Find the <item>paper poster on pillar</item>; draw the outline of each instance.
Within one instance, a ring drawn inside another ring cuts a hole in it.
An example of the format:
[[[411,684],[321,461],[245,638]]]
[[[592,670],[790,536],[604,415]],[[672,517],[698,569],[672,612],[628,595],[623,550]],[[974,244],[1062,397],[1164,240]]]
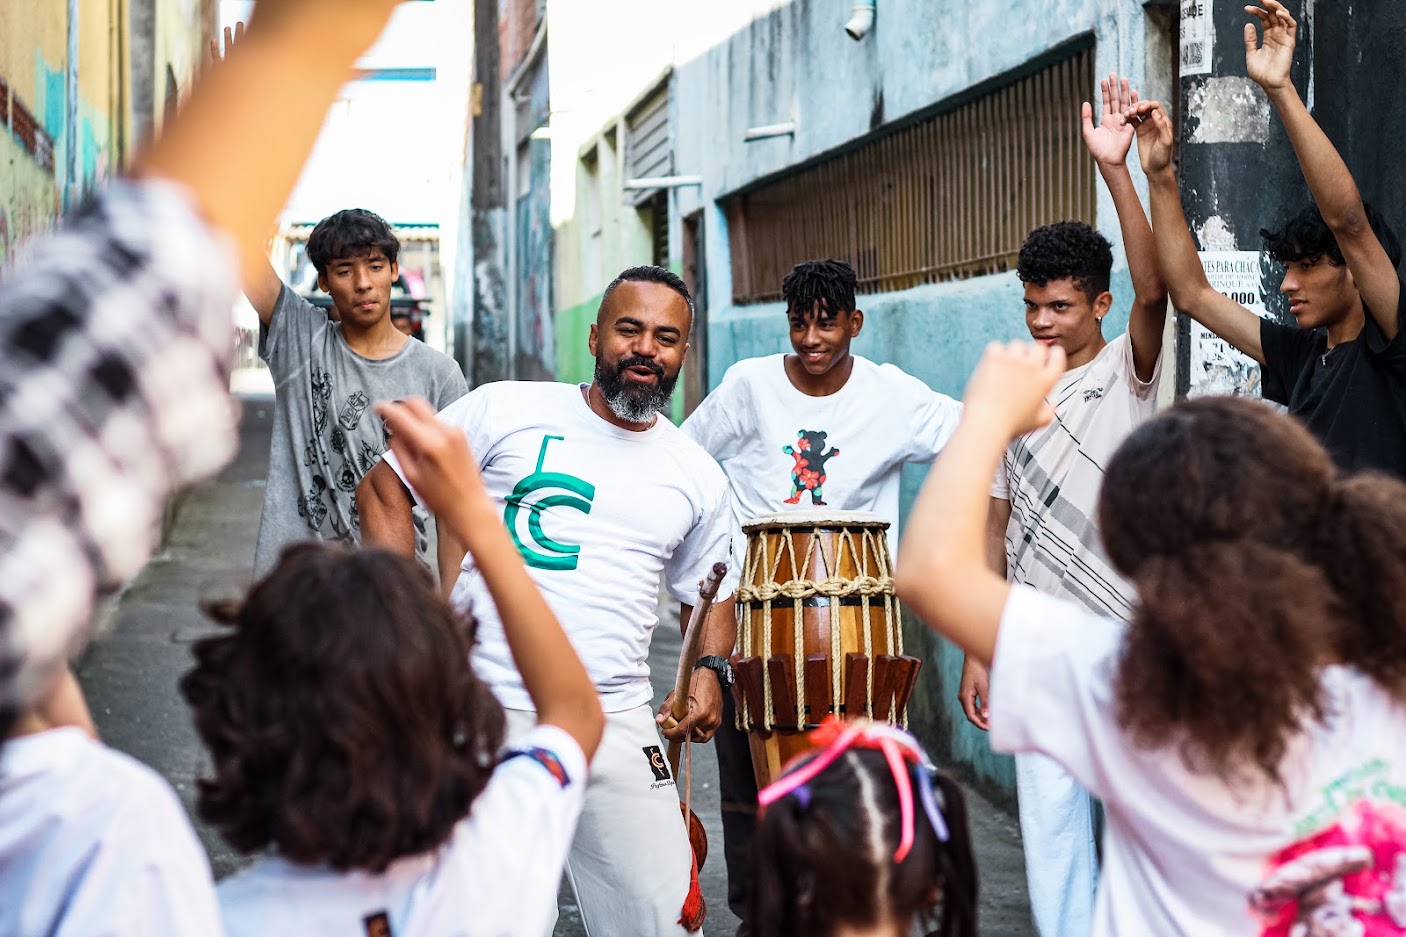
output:
[[[1180,0],[1180,73],[1181,77],[1210,74],[1214,44],[1214,25],[1212,17],[1213,0]]]
[[[1261,392],[1260,366],[1193,320],[1190,324],[1190,376],[1188,397],[1223,395],[1259,396]],[[1271,318],[1260,294],[1261,275],[1260,254],[1255,251],[1203,251],[1198,253],[1210,284],[1219,292],[1264,318]]]

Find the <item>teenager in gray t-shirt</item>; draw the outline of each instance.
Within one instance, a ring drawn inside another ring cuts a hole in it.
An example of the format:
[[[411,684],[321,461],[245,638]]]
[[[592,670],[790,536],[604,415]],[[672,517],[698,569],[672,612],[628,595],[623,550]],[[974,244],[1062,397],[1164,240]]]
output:
[[[270,367],[276,388],[275,416],[266,489],[254,564],[255,575],[261,575],[275,564],[284,545],[310,539],[359,543],[360,536],[355,497],[357,484],[386,448],[386,432],[371,403],[420,395],[441,409],[468,392],[464,377],[456,361],[397,331],[389,318],[391,284],[396,280],[398,243],[386,222],[369,212],[349,209],[325,219],[313,231],[307,248],[321,287],[331,295],[339,322],[329,319],[327,312],[296,295],[273,276],[266,290],[248,297],[261,317],[259,353]],[[421,513],[416,519],[418,555],[428,564],[427,518]]]

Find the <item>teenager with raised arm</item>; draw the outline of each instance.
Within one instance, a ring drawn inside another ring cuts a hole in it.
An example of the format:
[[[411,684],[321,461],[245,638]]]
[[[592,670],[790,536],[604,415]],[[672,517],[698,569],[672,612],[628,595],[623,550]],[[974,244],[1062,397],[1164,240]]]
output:
[[[421,937],[451,934],[538,937],[550,929],[550,915],[587,787],[587,765],[599,744],[605,721],[592,680],[527,570],[490,500],[464,434],[438,421],[432,405],[417,399],[379,406],[401,467],[426,502],[466,546],[498,610],[502,628],[537,714],[536,725],[504,750],[504,711],[468,661],[474,628],[455,615],[414,561],[382,550],[353,551],[311,543],[290,548],[241,603],[213,607],[210,614],[234,629],[196,644],[197,665],[181,682],[211,756],[213,776],[201,781],[197,809],[237,850],[270,852],[218,888],[224,924],[230,937],[279,933],[326,937],[360,931]]]
[[[1406,339],[1401,336],[1403,289],[1397,269],[1402,253],[1396,235],[1375,210],[1365,204],[1346,164],[1309,112],[1290,79],[1298,23],[1277,0],[1265,0],[1262,5],[1245,7],[1255,20],[1244,27],[1248,76],[1263,88],[1283,122],[1314,201],[1286,221],[1278,231],[1261,231],[1266,250],[1287,267],[1279,290],[1287,296],[1297,328],[1263,319],[1214,289],[1207,280],[1185,221],[1172,157],[1176,129],[1160,104],[1147,101],[1129,108],[1128,117],[1137,127],[1140,154],[1148,180],[1157,249],[1177,308],[1262,365],[1262,394],[1301,418],[1344,468],[1378,468],[1406,478]]]
[[[1105,340],[1101,322],[1111,309],[1112,245],[1097,231],[1082,222],[1062,222],[1034,230],[1021,247],[1016,271],[1024,284],[1026,323],[1035,342],[1064,350],[1066,370],[1051,398],[1059,419],[1011,444],[994,477],[987,525],[988,559],[996,573],[1049,594],[1079,601],[1093,612],[1126,619],[1131,607],[1132,588],[1112,570],[1099,541],[1094,509],[1107,459],[1129,431],[1155,411],[1167,295],[1149,226],[1126,163],[1135,133],[1123,115],[1138,99],[1126,80],[1112,74],[1101,83],[1102,117],[1096,126],[1091,105],[1083,105],[1083,138],[1110,192],[1117,213],[1134,290],[1127,332]],[[1064,769],[1033,753],[1016,759],[1018,803],[1032,912],[1041,937],[1083,937],[1088,931],[1098,867],[1094,802]],[[968,657],[957,693],[970,722],[986,730],[987,674],[983,664]]]
[[[1136,428],[1111,457],[1097,507],[1107,555],[1136,591],[1133,613],[1125,622],[999,577],[985,562],[985,487],[1009,439],[1055,419],[1048,397],[1061,372],[1060,351],[1015,345],[990,347],[967,387],[964,417],[911,513],[895,589],[910,609],[973,658],[991,666],[990,726],[993,749],[1016,753],[1039,752],[1061,764],[1105,805],[1103,861],[1091,935],[1396,934],[1406,932],[1406,770],[1400,741],[1406,734],[1406,591],[1406,484],[1381,474],[1343,475],[1300,422],[1247,399],[1219,397],[1184,402]]]
[[[238,276],[256,276],[266,267],[263,237],[295,182],[329,105],[392,14],[393,0],[263,0],[237,53],[197,81],[188,100],[139,153],[128,176],[102,190],[53,234],[32,243],[25,262],[0,287],[0,599],[0,737],[7,737],[0,761],[0,933],[220,934],[208,860],[173,790],[151,770],[91,739],[91,723],[64,660],[85,638],[95,595],[111,591],[141,568],[169,493],[220,468],[235,451],[235,415],[229,399],[230,313]],[[257,170],[251,170],[248,140],[261,140]]]

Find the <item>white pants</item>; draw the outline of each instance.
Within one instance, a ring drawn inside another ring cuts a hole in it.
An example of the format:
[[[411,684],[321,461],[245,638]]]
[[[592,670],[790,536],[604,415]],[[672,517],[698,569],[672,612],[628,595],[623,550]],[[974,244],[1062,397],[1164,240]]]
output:
[[[1038,753],[1015,755],[1019,821],[1023,840],[1030,905],[1039,937],[1087,937],[1092,932],[1093,908],[1098,872],[1093,798],[1057,763]]]
[[[576,895],[585,929],[591,937],[647,937],[688,934],[678,922],[688,890],[692,856],[676,789],[665,758],[666,746],[655,729],[653,709],[647,704],[635,709],[607,714],[603,739],[592,761],[583,810],[567,861],[566,874]],[[536,713],[507,710],[508,744],[535,726]]]

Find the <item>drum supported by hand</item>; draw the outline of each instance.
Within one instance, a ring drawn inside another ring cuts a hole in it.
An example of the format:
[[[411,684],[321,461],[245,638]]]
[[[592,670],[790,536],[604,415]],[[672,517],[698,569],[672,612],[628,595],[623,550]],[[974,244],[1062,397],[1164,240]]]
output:
[[[845,717],[863,716],[905,725],[907,707],[922,661],[903,653],[901,624],[893,587],[885,521],[872,513],[795,511],[751,519],[743,526],[748,546],[736,595],[738,623],[735,694],[739,729],[747,730],[759,789],[775,778],[788,760],[809,748],[808,733],[833,712]]]

